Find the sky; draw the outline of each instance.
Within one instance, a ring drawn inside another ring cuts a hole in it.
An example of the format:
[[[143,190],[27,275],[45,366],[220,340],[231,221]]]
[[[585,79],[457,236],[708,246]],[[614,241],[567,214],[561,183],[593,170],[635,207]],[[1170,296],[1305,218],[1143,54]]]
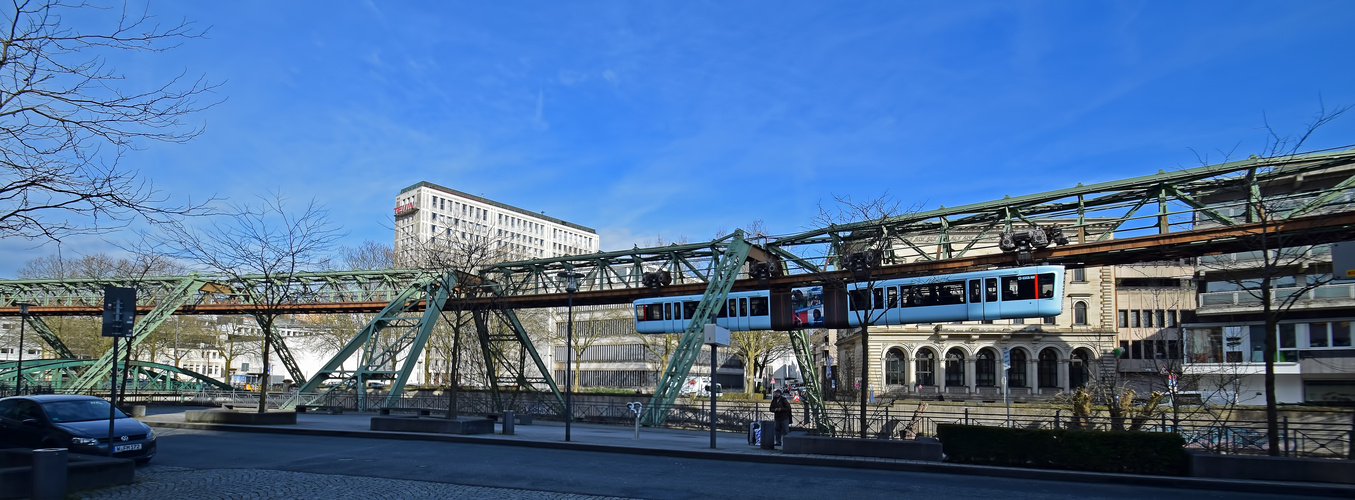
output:
[[[393,241],[392,210],[400,189],[425,180],[594,228],[605,251],[679,240],[704,241],[760,220],[773,235],[810,230],[820,209],[842,195],[863,200],[886,195],[906,206],[954,206],[1190,167],[1260,152],[1269,126],[1297,135],[1320,110],[1355,104],[1355,40],[1347,33],[1355,2],[1144,1],[782,2],[566,2],[266,1],[226,2],[151,2],[148,11],[165,24],[187,19],[208,32],[171,50],[111,58],[130,86],[150,86],[181,73],[215,82],[218,104],[189,118],[205,131],[188,144],[147,143],[121,161],[177,202],[210,198],[244,203],[276,191],[298,204],[315,199],[345,231],[343,245]],[[0,237],[0,277],[12,277],[25,261],[57,252],[56,243]],[[1305,150],[1355,145],[1354,112],[1320,129]],[[132,235],[125,231],[61,241],[63,256],[110,251]],[[108,26],[120,12],[114,9],[71,16],[72,27]]]

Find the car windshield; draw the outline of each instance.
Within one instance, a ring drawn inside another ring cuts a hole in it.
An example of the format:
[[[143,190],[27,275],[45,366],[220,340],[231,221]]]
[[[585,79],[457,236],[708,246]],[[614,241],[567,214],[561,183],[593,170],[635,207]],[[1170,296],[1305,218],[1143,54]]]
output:
[[[49,418],[53,423],[73,422],[96,420],[107,420],[109,416],[110,404],[102,399],[92,399],[88,400],[77,400],[44,402],[41,405]],[[121,411],[113,409],[114,418],[128,418]]]

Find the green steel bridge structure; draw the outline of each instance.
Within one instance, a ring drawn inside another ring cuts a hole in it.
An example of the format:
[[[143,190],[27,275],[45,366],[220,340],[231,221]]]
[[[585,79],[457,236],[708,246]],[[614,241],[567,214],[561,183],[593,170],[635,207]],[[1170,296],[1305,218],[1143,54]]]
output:
[[[833,225],[790,235],[750,237],[741,230],[713,241],[493,264],[471,273],[449,270],[333,271],[302,273],[284,278],[299,299],[282,307],[289,313],[361,313],[374,315],[317,373],[302,373],[281,335],[274,332],[267,339],[307,402],[323,401],[328,394],[356,390],[363,399],[365,380],[393,380],[384,401],[359,400],[362,409],[396,405],[437,321],[448,311],[468,312],[472,316],[496,409],[511,409],[513,395],[532,393],[562,412],[564,396],[532,340],[544,333],[528,331],[515,312],[523,309],[564,307],[569,296],[557,276],[564,272],[583,274],[572,303],[580,305],[625,304],[642,297],[702,294],[695,317],[666,366],[644,417],[646,425],[662,425],[701,350],[701,325],[712,321],[731,290],[774,289],[1007,266],[1030,262],[1055,263],[1073,267],[1170,260],[1252,250],[1264,239],[1269,248],[1321,244],[1355,239],[1355,148],[1227,162],[984,202]],[[262,285],[265,277],[232,278],[197,274],[188,276],[121,278],[0,280],[0,316],[20,317],[18,303],[31,304],[25,323],[59,359],[26,361],[20,374],[13,363],[0,364],[0,383],[59,380],[62,391],[89,391],[104,385],[115,362],[110,352],[96,360],[77,360],[42,318],[101,314],[104,285],[137,288],[139,313],[131,345],[141,343],[172,314],[249,315],[258,310],[241,299],[240,288]],[[148,380],[187,379],[210,385],[209,378],[160,365],[132,362]],[[792,346],[804,373],[811,373],[812,354],[806,331],[791,332]],[[824,402],[813,377],[807,377],[809,402],[818,417]]]

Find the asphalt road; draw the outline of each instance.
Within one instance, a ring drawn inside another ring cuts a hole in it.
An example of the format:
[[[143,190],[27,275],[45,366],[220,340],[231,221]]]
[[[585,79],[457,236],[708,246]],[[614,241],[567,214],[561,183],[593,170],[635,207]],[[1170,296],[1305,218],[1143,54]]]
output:
[[[1172,498],[1245,500],[1278,497],[1243,493],[998,478],[964,475],[917,473],[676,458],[609,453],[473,444],[206,431],[158,428],[159,453],[152,466],[180,472],[227,469],[249,469],[332,475],[337,479],[380,478],[570,494],[657,499],[710,499],[714,498],[773,499],[968,498],[1001,498],[1005,499]],[[185,496],[195,496],[189,491],[180,491]]]

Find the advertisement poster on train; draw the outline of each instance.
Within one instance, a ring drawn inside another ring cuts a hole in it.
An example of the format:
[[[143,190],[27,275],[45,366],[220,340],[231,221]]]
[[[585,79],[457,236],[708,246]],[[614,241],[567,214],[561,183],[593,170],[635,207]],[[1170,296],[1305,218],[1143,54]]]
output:
[[[799,327],[822,327],[824,323],[823,292],[821,286],[796,288],[791,291],[791,307],[794,312],[793,323]]]

